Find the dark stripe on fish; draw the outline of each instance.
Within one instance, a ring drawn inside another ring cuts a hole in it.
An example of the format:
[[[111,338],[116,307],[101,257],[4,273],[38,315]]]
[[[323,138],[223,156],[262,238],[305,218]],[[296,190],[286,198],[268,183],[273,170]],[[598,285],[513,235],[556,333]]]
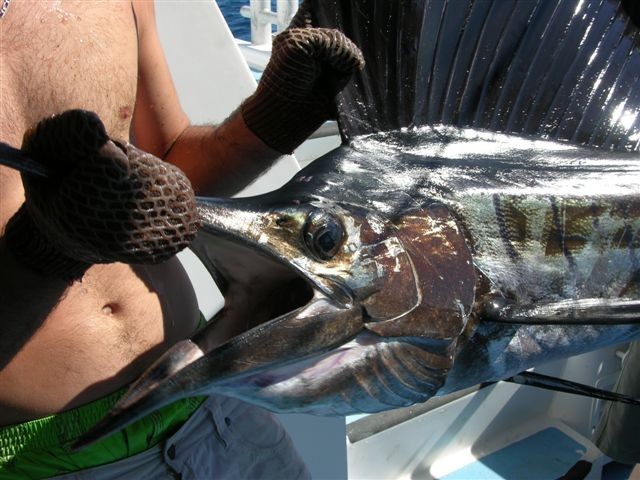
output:
[[[550,197],[550,204],[553,217],[553,224],[555,228],[549,233],[550,237],[554,237],[557,242],[567,262],[575,283],[578,281],[576,263],[573,257],[571,250],[567,245],[565,227],[565,219],[560,219],[561,212],[558,206],[556,197]],[[564,207],[561,215],[565,215]],[[554,238],[549,238],[552,242]]]
[[[515,263],[519,262],[520,256],[511,241],[512,235],[509,226],[511,219],[509,219],[505,210],[502,205],[501,199],[499,194],[493,194],[493,203],[498,227],[503,244],[510,259]]]

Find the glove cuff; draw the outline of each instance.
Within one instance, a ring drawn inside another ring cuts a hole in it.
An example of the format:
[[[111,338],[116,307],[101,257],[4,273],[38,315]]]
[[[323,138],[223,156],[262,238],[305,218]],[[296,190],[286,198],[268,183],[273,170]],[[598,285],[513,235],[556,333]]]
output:
[[[321,126],[324,121],[329,119],[330,115],[319,113],[324,109],[320,106],[312,104],[306,105],[286,101],[259,89],[256,93],[243,102],[240,108],[245,123],[249,129],[269,147],[283,154],[290,154],[316,130]]]
[[[39,274],[49,277],[54,277],[69,281],[80,279],[91,264],[73,259],[64,254],[53,245],[37,227],[28,212],[26,204],[23,204],[15,215],[11,218],[7,224],[4,237],[9,250],[20,262]]]

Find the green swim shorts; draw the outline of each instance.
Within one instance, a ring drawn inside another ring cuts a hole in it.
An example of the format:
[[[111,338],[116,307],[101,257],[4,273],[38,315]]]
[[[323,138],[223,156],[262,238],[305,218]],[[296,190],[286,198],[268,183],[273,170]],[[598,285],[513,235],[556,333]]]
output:
[[[0,479],[34,478],[44,478],[80,470],[117,461],[145,451],[173,434],[191,415],[202,403],[206,397],[185,398],[169,405],[139,420],[128,427],[77,452],[70,451],[69,445],[83,433],[100,420],[127,390],[123,389],[108,396],[77,408],[54,415],[10,426],[0,427]]]

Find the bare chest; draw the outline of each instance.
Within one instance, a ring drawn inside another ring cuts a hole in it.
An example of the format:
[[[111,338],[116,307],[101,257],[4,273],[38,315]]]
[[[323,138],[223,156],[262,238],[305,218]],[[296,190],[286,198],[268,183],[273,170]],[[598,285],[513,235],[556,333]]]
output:
[[[110,134],[115,137],[127,138],[135,100],[137,76],[137,33],[131,4],[127,1],[77,0],[13,0],[10,9],[0,23],[0,99],[2,106],[0,113],[0,140],[19,146],[24,130],[44,117],[71,108],[83,108],[97,112],[105,123]]]

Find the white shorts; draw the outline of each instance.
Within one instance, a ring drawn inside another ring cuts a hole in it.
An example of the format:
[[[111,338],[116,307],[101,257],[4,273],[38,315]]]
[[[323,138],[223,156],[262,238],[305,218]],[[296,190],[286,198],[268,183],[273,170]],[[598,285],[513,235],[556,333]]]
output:
[[[635,464],[640,462],[640,442],[638,438],[640,431],[640,406],[617,402],[606,402],[601,419],[594,435],[596,444],[601,451],[614,460],[623,463]],[[633,341],[623,363],[621,374],[614,389],[616,392],[640,398],[640,341]]]
[[[179,478],[183,480],[226,479],[311,479],[310,474],[283,427],[271,413],[265,410],[231,398],[216,396],[206,400],[182,427],[162,444],[134,456],[109,464],[55,477],[59,479],[97,480],[136,479],[172,479]]]

